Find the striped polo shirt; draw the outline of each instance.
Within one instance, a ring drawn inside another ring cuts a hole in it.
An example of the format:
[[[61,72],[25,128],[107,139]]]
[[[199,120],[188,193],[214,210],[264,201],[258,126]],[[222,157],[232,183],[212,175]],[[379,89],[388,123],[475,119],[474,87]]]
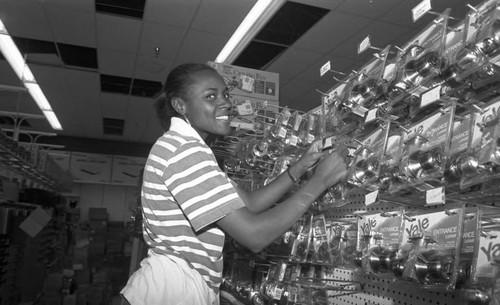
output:
[[[239,197],[235,188],[225,174],[219,167],[212,151],[193,128],[181,119],[172,118],[170,130],[162,135],[156,142],[151,150],[145,166],[141,196],[143,217],[143,232],[146,243],[155,253],[169,255],[184,259],[191,267],[198,271],[212,289],[217,293],[221,282],[223,265],[222,256],[225,235],[215,222],[236,209],[243,207],[244,203]]]

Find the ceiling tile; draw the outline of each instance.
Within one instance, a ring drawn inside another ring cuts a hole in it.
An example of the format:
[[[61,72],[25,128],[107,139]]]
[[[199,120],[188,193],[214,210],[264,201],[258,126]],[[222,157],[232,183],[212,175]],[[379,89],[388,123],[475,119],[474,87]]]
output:
[[[240,0],[236,1],[218,0],[202,0],[198,11],[197,12],[196,17],[190,27],[195,30],[206,31],[215,34],[226,35],[230,36],[237,28],[241,22],[246,16],[257,0]],[[220,16],[223,11],[232,12],[229,14],[225,15],[224,22],[221,22]]]
[[[303,91],[298,95],[294,98],[295,99],[290,100],[290,106],[291,108],[303,111],[308,111],[314,108],[319,106],[321,103],[321,94],[314,89],[310,89],[308,90]]]
[[[95,14],[81,11],[67,9],[59,7],[47,7],[46,10],[51,30],[54,35],[55,41],[64,43],[89,47],[96,47]]]
[[[95,12],[95,1],[93,0],[43,0],[43,3],[47,5],[48,6],[59,7],[67,9],[84,11],[87,12]]]
[[[156,56],[155,49],[159,47],[159,52],[157,57],[167,59],[174,59],[187,33],[187,29],[158,24],[156,23],[144,22],[140,39],[139,48],[139,54],[146,56]]]
[[[345,58],[340,56],[328,56],[323,57],[315,63],[313,64],[301,73],[296,76],[299,79],[305,81],[310,81],[318,87],[316,88],[322,91],[325,88],[324,84],[328,88],[332,86],[336,83],[335,77],[342,80],[345,76],[340,73],[349,73],[349,68],[353,66],[357,62],[354,60],[349,58]],[[341,72],[339,73],[329,72],[325,73],[322,77],[320,74],[320,70],[322,66],[328,62],[330,60],[331,70],[334,71]]]
[[[167,25],[177,26],[182,28],[187,27],[191,24],[200,4],[202,0],[149,0],[146,2],[145,11],[143,17],[144,21],[154,22]]]
[[[134,69],[135,63],[135,54],[131,52],[124,52],[113,49],[99,48],[98,51],[98,64],[100,73],[105,74],[127,77],[132,77]]]
[[[295,79],[285,84],[280,86],[280,96],[279,100],[281,105],[286,105],[290,103],[296,99],[296,97],[301,95],[305,92],[311,89],[314,86],[309,82]],[[300,110],[302,109],[297,109]]]
[[[194,62],[205,62],[214,60],[226,42],[230,37],[190,30],[182,46],[179,51],[177,62],[181,63],[189,61]]]
[[[362,17],[350,15],[342,14],[332,11],[321,20],[292,46],[300,48],[313,50],[321,52],[327,52],[336,47],[370,23],[370,19]]]
[[[376,18],[382,15],[393,8],[395,6],[399,4],[402,0],[350,0],[342,2],[337,8],[337,11],[343,13],[350,13],[350,14],[363,16],[369,18]]]
[[[274,61],[267,70],[272,71],[279,71],[280,79],[280,83],[282,84],[286,83],[292,78],[299,74],[315,63],[318,59],[322,57],[322,54],[314,51],[301,49],[295,47],[291,47]]]
[[[128,109],[125,122],[124,134],[124,138],[129,139],[133,139],[137,142],[143,142],[144,135],[145,135],[150,121],[157,121],[156,115],[154,111],[154,105],[153,107],[154,99],[149,99],[137,97],[130,97],[128,105]],[[155,133],[155,137],[159,137],[161,134],[161,130],[158,125],[156,125],[158,128]]]
[[[128,111],[127,109],[128,107],[129,96],[119,94],[101,93],[100,96],[100,100],[102,103],[102,113],[103,117],[118,119],[125,119]]]
[[[384,48],[389,44],[391,44],[393,39],[397,38],[406,33],[410,33],[410,29],[401,26],[391,25],[385,22],[373,21],[370,25],[361,30],[340,46],[332,51],[333,54],[349,58],[355,59],[362,62],[369,60],[374,52],[372,49],[367,50],[361,54],[358,55],[357,51],[360,43],[370,34],[370,41],[372,46],[378,48]]]
[[[0,71],[2,71],[2,73],[0,73],[0,84],[4,85],[13,86],[23,87],[23,86],[19,79],[12,69],[9,63],[5,60],[0,60]]]
[[[150,80],[155,81],[164,82],[168,74],[173,63],[173,60],[167,60],[162,58],[151,56],[140,56],[140,54],[137,58],[137,63],[135,67],[134,76],[136,78]]]
[[[122,51],[137,52],[140,33],[142,25],[141,21],[130,18],[125,18],[103,14],[96,14],[96,24],[98,48],[103,48]]]
[[[0,11],[0,16],[10,35],[26,38],[30,38],[42,40],[52,40],[51,32],[40,1],[34,0],[19,1],[17,0],[2,0],[2,3]]]
[[[294,2],[296,2],[313,6],[315,6],[332,10],[336,9],[344,0],[294,0]]]

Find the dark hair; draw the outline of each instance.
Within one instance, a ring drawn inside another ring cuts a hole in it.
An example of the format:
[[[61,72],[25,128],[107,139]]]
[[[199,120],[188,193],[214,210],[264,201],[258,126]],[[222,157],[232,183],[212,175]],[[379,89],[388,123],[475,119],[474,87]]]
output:
[[[176,66],[167,77],[160,96],[155,100],[155,108],[162,127],[165,131],[169,130],[172,117],[178,117],[183,118],[180,114],[176,112],[172,105],[172,99],[176,97],[184,98],[186,97],[188,88],[193,82],[191,75],[196,72],[209,70],[217,73],[215,69],[206,64],[196,63],[187,63]]]

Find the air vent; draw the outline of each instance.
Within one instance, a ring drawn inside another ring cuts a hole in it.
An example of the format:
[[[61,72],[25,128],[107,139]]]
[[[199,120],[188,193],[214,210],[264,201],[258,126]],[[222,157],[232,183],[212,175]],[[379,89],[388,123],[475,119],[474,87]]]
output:
[[[73,45],[68,44],[58,43],[58,47],[64,64],[74,66],[87,68],[94,69],[98,69],[97,58],[97,52],[95,48],[85,47]]]
[[[255,40],[250,42],[248,46],[243,50],[234,63],[234,65],[252,68],[259,68],[263,67],[287,49],[287,46],[282,46],[261,42]]]
[[[133,95],[145,97],[154,97],[161,90],[162,86],[161,82],[145,80],[138,79],[134,79],[133,81],[131,93]]]
[[[233,63],[234,65],[247,67],[257,69],[263,69],[268,65],[311,28],[329,12],[329,10],[309,5],[287,1],[264,26]]]
[[[16,45],[22,54],[36,53],[39,54],[57,54],[57,50],[54,42],[19,37],[12,37]]]
[[[129,95],[132,81],[132,79],[131,78],[108,75],[101,74],[100,80],[101,82],[101,91],[105,92],[125,94]]]
[[[145,4],[145,0],[96,0],[95,3],[96,12],[106,13],[121,16],[138,18],[142,19],[144,11]]]
[[[103,133],[106,135],[119,135],[119,136],[123,135],[124,127],[124,120],[120,119],[107,118],[103,118]]]

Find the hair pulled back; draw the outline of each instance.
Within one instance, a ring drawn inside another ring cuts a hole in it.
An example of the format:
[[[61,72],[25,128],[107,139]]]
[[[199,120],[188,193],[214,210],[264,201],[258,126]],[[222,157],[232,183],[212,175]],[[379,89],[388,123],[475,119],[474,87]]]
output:
[[[163,87],[162,92],[155,102],[155,109],[161,125],[165,131],[169,130],[172,117],[182,117],[174,108],[172,104],[172,99],[176,97],[185,99],[187,95],[189,86],[194,82],[191,75],[197,72],[209,70],[217,73],[215,69],[206,64],[198,63],[187,63],[176,66],[169,74]]]

